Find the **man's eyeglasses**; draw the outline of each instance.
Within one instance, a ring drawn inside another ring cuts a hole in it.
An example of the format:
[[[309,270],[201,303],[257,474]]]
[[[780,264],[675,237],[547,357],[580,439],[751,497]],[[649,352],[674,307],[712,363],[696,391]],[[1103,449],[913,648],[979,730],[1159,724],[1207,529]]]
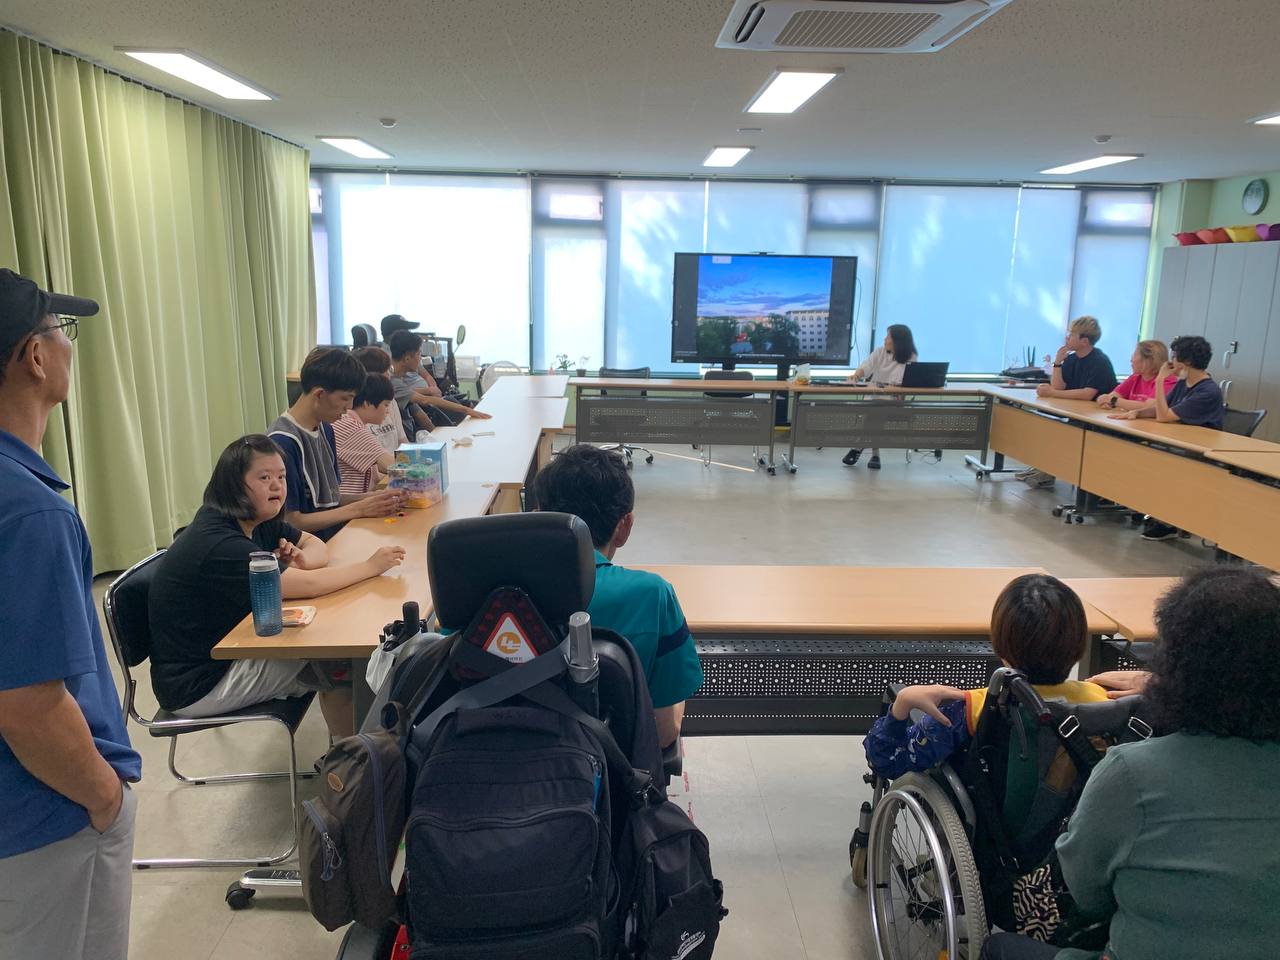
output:
[[[41,327],[33,331],[20,341],[15,351],[18,356],[22,356],[25,352],[26,346],[37,336],[43,335],[58,330],[62,330],[70,341],[75,341],[78,334],[78,325],[80,318],[76,317],[60,316],[55,316],[55,322],[46,326]]]
[[[55,330],[62,330],[70,341],[76,341],[78,334],[78,325],[80,318],[67,316],[57,316],[56,322],[37,331],[36,334],[41,334],[51,332]]]

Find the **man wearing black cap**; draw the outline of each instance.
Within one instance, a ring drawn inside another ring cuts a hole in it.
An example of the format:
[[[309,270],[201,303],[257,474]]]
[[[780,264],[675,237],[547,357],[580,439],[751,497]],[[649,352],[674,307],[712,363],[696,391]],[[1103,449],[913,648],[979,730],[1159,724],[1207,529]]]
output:
[[[67,397],[78,320],[98,313],[95,301],[44,292],[30,280],[6,269],[0,270],[0,542],[0,754],[0,957],[50,956],[112,960],[127,957],[136,798],[124,784],[140,779],[141,761],[128,740],[91,593],[93,566],[87,533],[74,508],[59,492],[68,487],[38,453],[50,411]]]
[[[380,323],[383,345],[387,344],[394,333],[402,330],[414,330],[419,327],[419,323],[410,321],[398,314],[392,314],[383,317]]]
[[[403,331],[412,331],[419,327],[420,323],[410,321],[398,313],[384,316],[380,322],[383,338],[382,347],[390,354],[392,337],[397,333]],[[420,358],[416,374],[421,383],[417,384],[418,391],[430,397],[443,398],[444,393],[437,383],[429,360]],[[456,421],[447,415],[440,419],[431,414],[434,425],[441,426],[451,425]],[[421,344],[425,338],[415,334]]]

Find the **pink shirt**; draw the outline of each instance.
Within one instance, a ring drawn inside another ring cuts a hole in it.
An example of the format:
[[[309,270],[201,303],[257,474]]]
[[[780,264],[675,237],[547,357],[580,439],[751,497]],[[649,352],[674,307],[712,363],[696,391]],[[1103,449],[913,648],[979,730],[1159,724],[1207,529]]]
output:
[[[377,461],[384,452],[383,446],[353,410],[349,410],[337,421],[332,424],[335,437],[340,478],[340,494],[364,494],[376,486],[378,478]]]
[[[1121,398],[1133,401],[1142,401],[1154,399],[1155,393],[1155,378],[1145,379],[1139,374],[1133,373],[1113,391]],[[1164,389],[1166,396],[1177,382],[1177,376],[1172,376],[1165,379]]]

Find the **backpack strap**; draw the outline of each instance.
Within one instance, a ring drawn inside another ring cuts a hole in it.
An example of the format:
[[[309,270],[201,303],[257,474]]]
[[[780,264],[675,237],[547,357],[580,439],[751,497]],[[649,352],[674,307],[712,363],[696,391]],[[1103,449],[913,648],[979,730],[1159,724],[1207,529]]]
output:
[[[1101,759],[1103,755],[1080,730],[1081,725],[1079,720],[1073,713],[1067,712],[1065,717],[1058,723],[1056,716],[1054,728],[1058,739],[1072,759],[1076,767],[1078,777],[1087,778]]]
[[[1010,877],[1022,873],[1022,865],[1013,847],[1012,841],[1005,826],[1002,814],[991,784],[990,763],[986,757],[978,755],[986,751],[972,748],[967,752],[962,779],[977,809],[978,818],[989,835],[1000,865]]]
[[[451,714],[460,710],[488,707],[526,692],[531,688],[564,672],[567,667],[568,639],[555,648],[519,665],[510,664],[464,643],[455,644],[454,655],[458,660],[470,660],[469,653],[474,652],[476,661],[465,664],[489,671],[489,661],[502,665],[484,681],[464,688],[451,696],[413,729],[411,739],[415,747],[425,749],[435,731],[443,720]]]

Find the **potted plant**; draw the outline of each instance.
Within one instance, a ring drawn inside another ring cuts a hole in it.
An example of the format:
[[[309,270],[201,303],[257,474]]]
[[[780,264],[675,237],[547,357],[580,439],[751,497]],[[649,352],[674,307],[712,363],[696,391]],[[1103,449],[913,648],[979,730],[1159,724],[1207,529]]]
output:
[[[567,353],[562,353],[555,356],[556,364],[554,369],[562,373],[567,373],[570,369],[570,360]]]
[[[585,377],[587,374],[587,365],[590,359],[588,355],[584,355],[579,357],[578,361],[579,365],[576,371],[577,377]]]

